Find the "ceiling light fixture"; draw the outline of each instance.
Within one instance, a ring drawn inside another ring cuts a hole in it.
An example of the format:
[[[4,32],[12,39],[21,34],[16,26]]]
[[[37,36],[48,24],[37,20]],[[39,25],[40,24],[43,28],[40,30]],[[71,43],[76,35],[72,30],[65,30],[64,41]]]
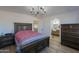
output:
[[[45,8],[41,6],[34,6],[36,7],[32,7],[30,11],[31,14],[36,16],[41,15],[46,15],[47,13]]]

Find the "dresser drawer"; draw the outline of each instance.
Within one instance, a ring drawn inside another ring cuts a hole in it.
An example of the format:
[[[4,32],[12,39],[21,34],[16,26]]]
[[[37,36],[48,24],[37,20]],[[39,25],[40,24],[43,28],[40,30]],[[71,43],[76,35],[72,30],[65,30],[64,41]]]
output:
[[[69,36],[63,36],[61,40],[66,40],[74,42],[74,43],[78,43],[79,45],[79,37]]]
[[[12,36],[4,36],[0,37],[0,48],[10,45],[14,44],[15,42],[14,37]]]
[[[79,50],[79,44],[77,43],[71,42],[73,41],[63,40],[61,43],[61,44],[69,47],[74,48]]]

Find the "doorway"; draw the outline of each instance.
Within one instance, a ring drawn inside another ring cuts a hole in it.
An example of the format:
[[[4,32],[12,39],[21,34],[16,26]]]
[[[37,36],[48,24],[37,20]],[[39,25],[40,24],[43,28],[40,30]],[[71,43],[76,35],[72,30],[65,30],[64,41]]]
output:
[[[61,41],[61,29],[60,20],[57,18],[53,18],[55,19],[51,20],[51,36],[53,39],[54,40],[55,40],[60,43]]]
[[[51,35],[59,36],[60,34],[60,23],[59,19],[55,18],[56,19],[51,20]]]

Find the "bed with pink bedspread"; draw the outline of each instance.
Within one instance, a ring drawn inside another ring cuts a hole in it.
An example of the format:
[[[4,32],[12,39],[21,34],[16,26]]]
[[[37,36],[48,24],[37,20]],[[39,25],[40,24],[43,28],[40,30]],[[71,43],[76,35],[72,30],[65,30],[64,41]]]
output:
[[[16,47],[16,52],[37,52],[48,46],[49,46],[49,36],[46,35],[41,33],[35,32],[29,29],[31,28],[32,30],[32,25],[31,27],[29,23],[29,25],[27,24],[22,24],[20,23],[18,24],[19,23],[15,24],[15,33],[16,31],[15,35]],[[27,29],[28,29],[28,30],[27,31]]]
[[[17,51],[19,49],[20,51],[20,49],[25,47],[23,46],[30,46],[28,44],[32,43],[33,42],[43,40],[43,39],[49,37],[45,35],[40,33],[31,31],[32,30],[26,30],[28,31],[23,31],[17,32],[15,36],[17,48]]]

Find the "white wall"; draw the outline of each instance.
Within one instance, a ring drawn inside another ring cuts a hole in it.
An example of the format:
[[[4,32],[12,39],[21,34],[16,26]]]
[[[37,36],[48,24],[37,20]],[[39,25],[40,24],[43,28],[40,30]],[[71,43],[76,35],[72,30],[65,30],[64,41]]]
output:
[[[61,24],[68,24],[79,23],[79,11],[73,11],[75,12],[71,12],[58,15],[54,16],[60,20]]]
[[[49,17],[45,17],[40,19],[40,23],[39,28],[40,26],[39,31],[40,32],[46,34],[48,37],[50,34],[50,18]]]
[[[15,22],[19,22],[23,23],[21,22],[26,23],[33,23],[34,20],[36,20],[38,19],[34,17],[26,14],[21,14],[13,12],[15,13],[11,12],[3,11],[0,11],[0,36],[2,32],[3,34],[8,33],[13,33],[14,31],[14,24]]]
[[[38,32],[43,33],[47,35],[49,35],[49,33],[50,29],[49,31],[50,25],[49,26],[50,22],[47,17],[41,18],[34,17],[30,15],[17,13],[13,12],[4,11],[0,11],[0,36],[3,32],[3,34],[8,33],[14,33],[14,24],[15,22],[26,23],[32,23],[32,25],[34,20],[39,20],[38,31]]]
[[[55,18],[59,19],[60,23],[63,24],[68,24],[79,23],[79,11],[76,11],[72,12],[68,12],[67,14],[67,12],[63,14],[53,16],[41,18],[41,22],[40,26],[41,28],[39,30],[40,32],[45,33],[48,35],[52,34],[51,33],[50,29],[51,31],[50,25],[51,27],[50,21],[55,19]]]

